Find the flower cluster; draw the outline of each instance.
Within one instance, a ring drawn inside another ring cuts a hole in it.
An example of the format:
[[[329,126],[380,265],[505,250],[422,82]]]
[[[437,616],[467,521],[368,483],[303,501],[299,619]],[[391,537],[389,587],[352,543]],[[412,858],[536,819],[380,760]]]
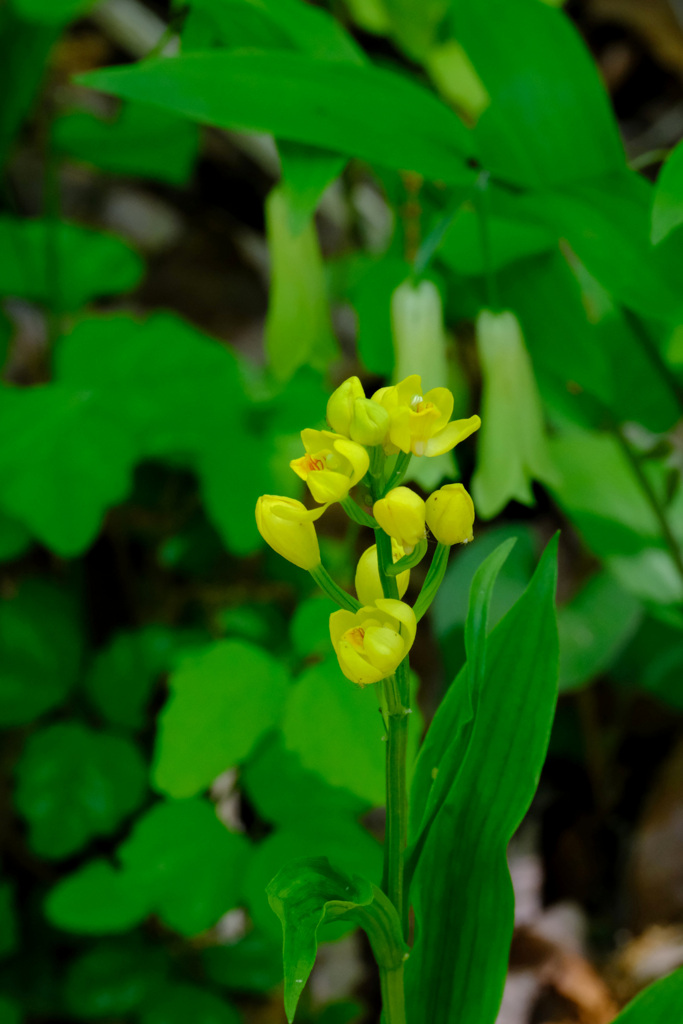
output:
[[[261,535],[276,552],[308,572],[343,608],[330,616],[330,636],[343,673],[360,687],[392,677],[407,655],[415,637],[417,617],[413,608],[403,601],[412,570],[427,550],[427,530],[438,543],[432,566],[436,564],[438,550],[473,539],[474,505],[462,484],[446,484],[425,500],[401,482],[412,456],[437,456],[449,451],[479,428],[479,416],[451,421],[454,399],[448,388],[434,388],[423,395],[420,376],[414,374],[395,386],[382,388],[368,398],[358,377],[350,377],[331,395],[327,407],[328,430],[306,429],[301,432],[304,454],[290,463],[292,469],[307,485],[317,508],[309,509],[295,499],[270,495],[260,496],[256,508],[256,522]],[[374,528],[376,543],[360,555],[355,578],[357,601],[336,585],[321,564],[315,521],[334,503],[338,501],[354,521]],[[360,505],[349,495],[352,488],[362,483],[365,491]]]

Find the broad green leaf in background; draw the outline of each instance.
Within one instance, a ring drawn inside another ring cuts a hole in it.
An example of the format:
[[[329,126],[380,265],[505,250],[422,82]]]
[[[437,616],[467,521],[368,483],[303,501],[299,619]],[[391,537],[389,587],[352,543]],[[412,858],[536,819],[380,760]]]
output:
[[[614,1020],[614,1024],[670,1024],[679,1015],[683,999],[683,969],[679,969],[666,977],[650,985],[628,1004]]]
[[[0,562],[7,561],[19,556],[24,553],[31,543],[31,536],[23,524],[8,516],[0,509]]]
[[[434,40],[437,29],[450,7],[449,0],[420,0],[419,4],[411,0],[381,0],[390,23],[390,33],[408,55],[418,61],[424,60]]]
[[[273,942],[269,936],[265,936],[257,930],[252,930],[236,943],[215,946],[205,949],[202,954],[202,965],[208,978],[215,983],[232,991],[258,993],[270,991],[282,982],[282,961],[281,942]]]
[[[84,14],[87,9],[94,4],[94,0],[10,0],[11,5],[19,15],[29,20],[51,24],[63,25],[80,15]]]
[[[144,264],[138,255],[121,239],[113,235],[61,221],[35,220],[21,220],[6,216],[0,218],[0,295],[13,296],[55,306],[64,311],[75,310],[96,297],[129,291],[139,284],[144,272]]]
[[[141,1024],[186,1024],[190,1021],[194,1024],[240,1024],[241,1018],[236,1009],[225,1000],[202,987],[185,983],[176,983],[163,989],[146,1004],[140,1018]]]
[[[220,773],[244,760],[260,737],[278,722],[281,715],[288,683],[287,672],[273,657],[255,646],[239,640],[224,640],[209,646],[203,652],[188,657],[168,680],[171,696],[159,719],[153,778],[158,789],[174,797],[189,797],[207,787]]]
[[[20,1003],[6,995],[0,994],[0,1020],[1,1024],[21,1024],[23,1017],[23,1011]]]
[[[294,613],[290,626],[290,636],[294,649],[299,656],[304,657],[328,654],[330,642],[329,623],[330,614],[337,610],[337,605],[330,599],[317,595],[299,603]]]
[[[215,809],[207,800],[192,800],[160,802],[137,821],[130,837],[117,851],[128,885],[146,893],[150,905],[167,925],[184,935],[194,935],[215,924],[218,918],[238,904],[242,893],[243,877],[249,855],[249,844],[244,836],[229,831],[217,817]]]
[[[17,765],[16,807],[29,823],[29,841],[32,848],[43,857],[62,858],[74,853],[95,836],[111,834],[124,819],[140,805],[145,793],[146,767],[138,748],[123,737],[91,730],[76,722],[52,724],[31,736]]]
[[[332,786],[344,788],[372,805],[383,805],[385,797],[385,767],[386,745],[382,742],[384,735],[383,723],[377,707],[377,698],[371,686],[363,690],[347,682],[334,658],[308,669],[293,687],[287,701],[282,728],[286,748],[299,756],[304,767],[316,773]]]
[[[6,511],[31,528],[35,536],[61,555],[72,556],[87,548],[97,534],[104,511],[124,498],[130,486],[133,465],[143,457],[169,455],[202,458],[219,444],[222,462],[209,473],[210,483],[240,472],[245,452],[238,445],[229,464],[225,457],[227,441],[241,427],[245,401],[236,358],[223,346],[170,314],[159,314],[140,324],[124,316],[89,318],[80,322],[59,346],[56,359],[56,383],[37,387],[0,389],[0,429],[7,440],[0,454],[0,498]],[[231,541],[254,548],[253,503],[251,494],[236,495],[231,484],[234,532],[226,531]],[[247,511],[250,531],[245,535]]]
[[[471,203],[461,206],[446,231],[437,251],[439,258],[459,274],[478,275],[490,271],[498,271],[512,263],[557,248],[556,234],[546,227],[526,221],[500,216],[488,216],[486,231],[488,232],[489,252],[485,255],[482,244],[482,228],[480,215]]]
[[[85,680],[84,686],[92,704],[110,724],[130,729],[141,729],[146,722],[145,711],[152,689],[160,674],[169,667],[176,648],[174,632],[164,626],[148,626],[139,631],[119,633],[108,646],[95,656]]]
[[[98,859],[89,862],[79,869],[61,880],[49,893],[45,905],[46,917],[52,924],[69,932],[88,934],[104,934],[126,931],[143,920],[149,912],[149,899],[147,893],[139,887],[129,885],[125,876],[105,860]]]
[[[678,232],[653,249],[650,239],[650,227],[653,187],[645,178],[630,171],[606,175],[589,182],[579,182],[560,191],[539,194],[519,201],[519,207],[526,206],[530,216],[551,226],[565,239],[588,270],[617,301],[643,316],[680,323],[683,318],[683,302],[677,269],[683,253],[683,236]]]
[[[166,926],[186,936],[193,936],[212,926],[239,902],[243,888],[243,877],[249,854],[249,844],[243,836],[229,832],[219,820],[212,805],[204,799],[158,803],[137,821],[131,835],[117,850],[121,870],[102,860],[91,861],[59,882],[48,895],[45,912],[52,923],[68,931],[87,934],[102,934],[127,930],[154,912]]]
[[[336,354],[336,343],[333,336],[322,261],[315,226],[311,221],[297,233],[293,233],[287,193],[280,187],[271,192],[266,202],[267,237],[271,259],[271,280],[268,315],[266,325],[266,351],[275,376],[281,380],[288,380],[301,365],[310,365],[322,370]]]
[[[137,454],[133,438],[99,401],[93,391],[53,384],[21,389],[0,389],[0,431],[5,439],[0,456],[0,499],[6,512],[25,524],[37,538],[60,555],[67,557],[79,553],[91,543],[99,531],[104,510],[124,499],[130,487],[130,474]]]
[[[199,134],[196,124],[142,103],[126,103],[114,120],[106,121],[87,111],[74,111],[57,118],[53,126],[53,143],[57,150],[71,157],[91,164],[112,174],[149,178],[178,186],[186,184],[190,178],[199,147]]]
[[[490,97],[463,47],[454,39],[449,39],[441,43],[430,47],[426,55],[425,64],[431,78],[440,94],[448,101],[464,113],[474,124],[490,103]]]
[[[411,889],[416,918],[416,939],[406,970],[408,1013],[436,1024],[447,1024],[457,1015],[460,1024],[494,1024],[505,981],[513,922],[513,893],[507,865],[507,846],[536,789],[549,738],[557,693],[558,647],[554,602],[557,544],[555,539],[546,549],[527,591],[487,638],[484,679],[481,689],[473,695],[475,718],[463,732],[463,679],[456,680],[440,707],[431,728],[453,736],[458,756],[446,760],[452,771],[447,781],[426,746],[416,769],[416,792],[428,791],[436,774],[437,784],[448,791],[424,833]],[[421,820],[419,807],[414,821]]]
[[[683,143],[679,143],[671,152],[660,170],[655,187],[652,211],[651,240],[656,245],[665,239],[669,234],[683,223]]]
[[[295,237],[305,230],[311,217],[315,211],[321,196],[329,184],[341,174],[347,162],[347,158],[315,147],[293,142],[281,141],[278,147],[281,163],[283,181],[281,190],[285,208],[288,212],[288,224],[290,233]]]
[[[577,689],[602,673],[619,654],[636,632],[642,617],[642,606],[636,598],[627,592],[608,574],[603,573],[592,577],[570,603],[561,608],[558,614],[558,623],[560,642],[560,691]]]
[[[8,882],[2,881],[0,885],[0,957],[4,957],[13,952],[18,943],[17,924],[14,901],[14,886]]]
[[[21,584],[17,593],[0,602],[0,723],[5,726],[24,724],[57,705],[64,699],[76,682],[81,655],[81,627],[76,607],[69,593],[45,581],[26,579]]]
[[[396,911],[384,893],[364,877],[349,875],[333,867],[328,858],[308,858],[283,866],[268,886],[267,893],[272,908],[281,921],[284,938],[285,1011],[289,1022],[293,1021],[298,1001],[315,962],[318,930],[324,922],[342,918],[351,919],[366,931],[379,969],[384,1009],[389,1013],[393,977],[401,973],[407,948],[403,940],[401,924]]]
[[[683,712],[683,647],[680,628],[661,621],[653,617],[646,617],[638,631],[611,669],[610,677],[626,688],[642,690],[651,694],[657,699]]]
[[[317,146],[402,170],[413,170],[429,178],[454,183],[471,181],[475,175],[464,162],[474,154],[471,136],[457,116],[430,93],[401,76],[385,70],[332,60],[318,60],[294,53],[242,53],[213,51],[205,53],[191,53],[175,59],[153,60],[137,67],[106,69],[78,77],[82,84],[130,99],[140,99],[207,124],[230,129],[271,132],[275,137]]]
[[[386,257],[358,268],[358,274],[349,286],[348,296],[356,313],[358,324],[357,349],[362,363],[369,372],[380,376],[391,377],[394,370],[395,358],[391,318],[391,298],[396,289],[410,276],[411,268],[405,261],[394,257]]]
[[[79,1019],[108,1018],[126,1015],[137,1008],[164,984],[170,966],[162,948],[145,945],[134,937],[119,941],[110,940],[94,945],[69,965],[64,985],[64,999],[69,1012]]]
[[[580,180],[623,169],[623,150],[609,100],[595,64],[573,25],[564,14],[534,0],[517,0],[513,5],[506,0],[456,0],[451,6],[451,32],[469,56],[492,101],[473,129],[484,165],[500,177],[520,184],[538,187]]]

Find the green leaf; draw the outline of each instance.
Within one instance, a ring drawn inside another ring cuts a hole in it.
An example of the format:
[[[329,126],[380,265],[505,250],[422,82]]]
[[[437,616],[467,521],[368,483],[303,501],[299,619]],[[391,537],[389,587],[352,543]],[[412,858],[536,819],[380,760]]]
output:
[[[546,227],[522,220],[514,220],[508,217],[486,215],[490,251],[485,255],[482,244],[482,228],[480,215],[470,202],[462,205],[452,219],[436,251],[439,257],[455,272],[469,276],[483,274],[489,269],[496,272],[517,261],[552,250],[557,245],[555,233]]]
[[[281,944],[273,942],[270,938],[257,931],[251,931],[235,944],[214,946],[204,950],[202,954],[202,964],[208,979],[230,990],[238,992],[261,993],[268,992],[282,982],[282,963]]]
[[[639,601],[620,586],[609,574],[602,573],[593,577],[569,604],[560,609],[558,616],[560,643],[560,691],[577,689],[605,671],[633,636],[641,621],[643,609]]]
[[[62,702],[76,682],[81,655],[81,629],[76,607],[68,593],[45,581],[29,579],[23,581],[18,592],[0,603],[0,723],[5,726],[25,724]]]
[[[255,847],[245,879],[245,896],[251,919],[266,934],[276,939],[280,929],[266,898],[266,886],[283,865],[298,858],[311,857],[327,857],[343,871],[354,874],[359,873],[379,885],[382,871],[382,847],[362,826],[340,811],[337,805],[332,801],[327,808],[321,808],[314,818],[301,815],[275,831]],[[340,937],[338,929],[333,937]]]
[[[183,983],[170,985],[147,1003],[140,1018],[141,1024],[186,1024],[190,1021],[194,1024],[240,1024],[241,1018],[234,1007],[211,992],[197,986]]]
[[[158,789],[175,797],[189,797],[207,787],[217,776],[245,759],[261,736],[278,722],[284,705],[288,681],[287,672],[275,659],[260,649],[243,641],[231,639],[215,643],[196,655],[187,658],[169,679],[171,696],[160,717],[155,755],[154,782]]]
[[[94,0],[12,0],[12,5],[20,15],[30,21],[36,21],[50,24],[63,25],[75,18],[84,14],[88,7],[93,6]]]
[[[0,64],[2,75],[4,98],[0,115],[0,166],[4,167],[14,141],[24,120],[35,102],[45,74],[51,49],[61,33],[62,24],[40,24],[22,17],[12,4],[5,3],[0,6]],[[57,9],[56,3],[51,9]]]
[[[123,737],[95,731],[75,722],[52,725],[30,736],[17,767],[16,807],[29,823],[29,843],[42,857],[62,858],[73,854],[94,837],[113,833],[122,821],[140,805],[145,793],[146,767],[138,749]]]
[[[18,944],[17,927],[14,904],[14,886],[8,882],[0,882],[0,957],[4,957],[13,952]]]
[[[20,556],[27,550],[31,543],[31,536],[27,529],[17,520],[7,515],[0,509],[0,562],[8,561]]]
[[[75,1017],[87,1020],[92,1019],[125,1016],[137,1008],[164,984],[169,966],[162,948],[147,946],[133,938],[128,938],[124,941],[109,941],[98,944],[84,953],[69,965],[64,987],[64,995],[67,1008]]]
[[[5,439],[0,456],[0,497],[7,512],[26,524],[36,537],[61,556],[70,557],[87,548],[99,531],[104,510],[122,500],[128,492],[132,465],[136,455],[133,441],[92,392],[56,384],[23,389],[0,389],[0,431]]]
[[[284,937],[285,1008],[288,1021],[292,1023],[301,993],[315,963],[318,929],[323,922],[343,918],[351,919],[367,932],[380,973],[385,1011],[389,1012],[386,1000],[386,990],[391,984],[391,976],[401,973],[408,950],[403,940],[401,926],[396,910],[380,889],[362,877],[347,874],[333,867],[327,858],[307,858],[284,866],[267,887],[268,898],[272,908],[281,921]]]
[[[20,1024],[23,1019],[22,1009],[19,1003],[10,997],[0,994],[0,1024]]]
[[[129,729],[141,729],[146,721],[145,710],[155,683],[162,672],[168,669],[177,648],[175,634],[169,628],[161,626],[149,626],[139,631],[119,633],[108,646],[96,655],[85,680],[85,689],[93,705],[109,723]]]
[[[46,304],[57,304],[61,311],[76,310],[94,298],[128,291],[139,285],[145,266],[139,256],[122,240],[115,236],[61,221],[21,220],[6,216],[0,218],[0,293]]]
[[[193,799],[184,801],[167,801],[158,804],[137,821],[131,836],[117,851],[128,885],[146,893],[152,907],[167,925],[184,935],[195,935],[214,925],[219,918],[239,902],[242,890],[242,878],[249,854],[249,844],[244,836],[230,832],[217,817],[214,807],[206,800]]]
[[[601,175],[624,168],[624,155],[616,123],[604,86],[591,56],[566,14],[533,0],[518,0],[513,5],[505,0],[456,0],[451,7],[451,33],[466,50],[492,101],[478,120],[474,133],[480,148],[483,165],[502,177],[530,187],[557,184]]]
[[[448,1024],[456,1015],[460,1024],[494,1024],[505,981],[513,922],[513,895],[507,864],[507,845],[528,807],[535,790],[548,743],[557,693],[558,647],[554,602],[557,540],[550,542],[526,592],[487,638],[484,683],[474,695],[474,719],[467,724],[466,669],[455,680],[437,712],[416,768],[412,836],[414,844],[425,803],[429,806],[431,786],[442,797],[422,831],[421,842],[412,855],[413,880],[411,889],[416,921],[416,939],[406,971],[408,1014],[437,1024]]]
[[[665,239],[669,234],[683,223],[683,144],[679,143],[669,154],[661,168],[656,183],[652,211],[651,242],[656,245]]]
[[[680,682],[683,675],[683,648],[680,629],[651,617],[645,619],[640,629],[621,655],[610,674],[619,684],[630,689],[636,688],[649,693],[662,702],[681,711],[683,707],[683,689]]]
[[[105,860],[99,859],[89,862],[75,872],[62,879],[49,893],[45,905],[46,918],[54,925],[69,932],[89,934],[102,934],[126,931],[143,920],[149,912],[149,896],[142,888],[128,884],[128,880]]]
[[[71,157],[94,165],[113,174],[149,178],[178,186],[186,184],[191,176],[199,145],[199,133],[196,125],[184,118],[177,117],[141,103],[130,103],[124,105],[114,121],[104,121],[90,112],[78,111],[60,116],[53,124],[53,144],[60,151]]]
[[[230,129],[271,132],[277,137],[346,154],[402,170],[413,170],[430,178],[453,183],[473,181],[474,173],[464,163],[473,153],[471,135],[454,113],[434,96],[406,78],[388,71],[334,60],[320,60],[293,53],[194,52],[174,59],[152,60],[133,68],[109,68],[78,77],[82,84],[130,99],[140,99],[208,124]]]
[[[339,669],[336,659],[329,659],[305,672],[292,688],[287,702],[282,729],[286,748],[299,756],[304,767],[317,773],[330,785],[343,788],[373,805],[382,805],[385,797],[384,762],[386,754],[383,723],[377,707],[377,697],[372,687],[361,689],[348,682]]]
[[[325,189],[342,173],[347,162],[347,158],[315,147],[282,140],[278,146],[282,170],[282,191],[289,219],[289,230],[294,237],[298,236],[307,226]]]
[[[292,230],[291,207],[286,193],[280,186],[271,192],[266,202],[267,237],[271,260],[271,280],[268,315],[266,323],[266,351],[275,376],[281,380],[288,380],[300,366],[308,364],[320,369],[324,368],[336,354],[337,347],[332,331],[322,261],[315,226],[311,221],[295,235]]]
[[[666,977],[652,984],[639,994],[614,1020],[614,1024],[670,1024],[680,1013],[681,1006],[683,1002],[683,969],[679,969]]]

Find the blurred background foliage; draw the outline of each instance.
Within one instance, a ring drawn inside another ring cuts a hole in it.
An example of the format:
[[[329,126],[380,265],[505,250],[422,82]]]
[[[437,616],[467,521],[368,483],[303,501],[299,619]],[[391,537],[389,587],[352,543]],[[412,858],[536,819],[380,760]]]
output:
[[[565,6],[536,0],[128,0],[0,0],[0,366],[0,725],[3,729],[0,873],[0,1022],[128,1020],[151,1024],[282,1021],[279,923],[268,907],[264,887],[287,858],[324,853],[348,870],[376,878],[381,870],[383,751],[371,694],[349,687],[329,654],[329,602],[314,595],[309,577],[262,548],[252,512],[259,493],[301,494],[287,461],[299,453],[298,430],[321,424],[330,389],[354,372],[371,388],[419,371],[427,387],[448,383],[461,416],[483,409],[481,441],[420,467],[414,482],[427,490],[455,476],[472,485],[480,515],[474,543],[454,556],[415,659],[421,714],[412,716],[413,744],[463,662],[467,588],[480,562],[504,538],[518,538],[493,598],[496,622],[526,587],[546,539],[560,526],[561,697],[540,793],[510,852],[519,918],[501,1023],[608,1022],[624,999],[683,960],[683,754],[679,722],[683,706],[683,287],[683,88],[683,10],[675,0],[577,0]],[[379,994],[362,940],[336,924],[302,1003],[300,1020],[329,1024],[376,1020]],[[325,564],[349,588],[359,546],[333,508],[320,529]],[[522,329],[506,347],[473,328],[483,308],[513,311]]]

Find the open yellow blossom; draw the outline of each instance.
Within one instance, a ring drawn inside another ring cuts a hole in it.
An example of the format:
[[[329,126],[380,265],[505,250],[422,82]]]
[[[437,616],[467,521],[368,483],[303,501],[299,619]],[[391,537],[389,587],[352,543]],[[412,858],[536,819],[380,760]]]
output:
[[[314,499],[319,502],[329,503],[343,500],[348,494],[350,489],[363,478],[369,467],[369,455],[363,446],[338,434],[329,431],[306,428],[300,433],[307,454],[299,458],[291,461],[290,465],[300,478],[306,482]]]
[[[425,536],[425,528],[426,516],[424,500],[412,490],[404,486],[399,486],[391,490],[373,505],[373,514],[377,522],[384,532],[400,543],[408,555]]]
[[[273,550],[289,561],[305,570],[309,571],[320,563],[320,555],[317,535],[313,522],[321,516],[327,506],[309,511],[299,500],[273,495],[262,495],[257,501],[255,514],[257,527],[261,535]]]
[[[411,648],[414,641],[416,630],[416,619],[412,608],[402,601],[382,598],[354,613],[343,610],[332,613],[330,617],[330,635],[342,671],[347,678],[361,687],[378,682],[394,673]]]
[[[355,586],[358,599],[362,605],[371,605],[375,600],[383,598],[384,594],[379,573],[377,546],[373,545],[363,552],[358,562],[355,577]],[[403,597],[407,589],[410,578],[410,570],[406,569],[395,578],[398,586],[399,597]],[[405,553],[404,548],[392,537],[392,562],[397,562]]]
[[[456,544],[470,542],[473,538],[473,526],[475,511],[472,499],[462,484],[455,483],[444,486],[430,495],[426,502],[426,517],[427,525],[438,542],[450,546]]]
[[[373,399],[387,409],[390,417],[389,440],[399,450],[421,456],[436,456],[446,453],[478,429],[481,423],[479,416],[450,421],[454,403],[453,394],[446,387],[437,387],[423,394],[420,375],[412,375],[393,387],[382,388],[373,395]]]

